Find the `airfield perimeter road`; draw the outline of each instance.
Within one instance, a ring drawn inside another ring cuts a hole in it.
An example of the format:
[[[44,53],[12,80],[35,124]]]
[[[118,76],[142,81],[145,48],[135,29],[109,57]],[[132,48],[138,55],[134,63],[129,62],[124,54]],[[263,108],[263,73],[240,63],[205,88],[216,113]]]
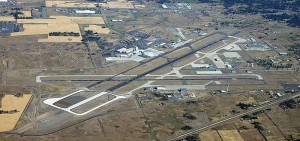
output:
[[[212,43],[204,47],[200,48],[197,50],[193,51],[188,54],[184,55],[184,57],[180,57],[180,59],[178,58],[172,61],[157,67],[153,69],[150,69],[153,71],[150,71],[146,74],[147,73],[140,74],[140,75],[133,78],[131,79],[133,80],[128,80],[128,82],[124,82],[124,84],[121,84],[113,88],[110,88],[110,90],[113,90],[121,87],[137,79],[142,77],[143,76],[147,75],[148,73],[153,72],[168,65],[173,63],[190,55],[193,54],[198,51],[202,49],[206,48],[223,40],[227,38],[229,35],[225,33],[221,32],[216,32],[209,34],[200,39],[197,40],[187,44],[179,47],[172,51],[161,54],[142,63],[136,66],[119,73],[106,79],[102,81],[99,81],[90,85],[87,86],[87,88],[91,88],[104,82],[107,81],[111,80],[117,76],[124,74],[136,68],[140,67],[145,64],[150,62],[160,57],[162,57],[166,55],[171,54],[171,53],[181,49],[182,48],[186,46],[207,38],[208,38],[214,35],[219,34],[224,36],[225,37]],[[229,36],[232,36],[241,31],[237,31],[233,33]]]
[[[280,103],[300,96],[300,94],[290,94],[292,95],[287,95],[284,97],[268,102],[252,109],[247,110],[241,113],[222,119],[218,121],[205,126],[199,127],[188,131],[176,136],[177,135],[167,137],[161,140],[162,141],[173,141],[185,138],[186,137],[197,133],[201,131],[204,131],[213,127],[215,127],[226,122],[243,116],[249,114],[263,110],[268,108],[273,105],[278,104]]]

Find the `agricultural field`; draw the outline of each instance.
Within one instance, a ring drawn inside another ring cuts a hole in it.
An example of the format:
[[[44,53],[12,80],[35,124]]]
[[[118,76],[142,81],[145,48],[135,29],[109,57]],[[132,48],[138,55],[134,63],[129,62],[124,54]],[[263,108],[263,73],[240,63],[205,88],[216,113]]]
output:
[[[0,110],[6,111],[17,110],[17,113],[5,114],[4,113],[0,114],[0,124],[1,124],[0,128],[0,132],[3,132],[13,130],[16,125],[24,111],[31,97],[31,94],[24,94],[23,96],[19,97],[17,97],[13,95],[5,95],[1,100],[1,104]]]

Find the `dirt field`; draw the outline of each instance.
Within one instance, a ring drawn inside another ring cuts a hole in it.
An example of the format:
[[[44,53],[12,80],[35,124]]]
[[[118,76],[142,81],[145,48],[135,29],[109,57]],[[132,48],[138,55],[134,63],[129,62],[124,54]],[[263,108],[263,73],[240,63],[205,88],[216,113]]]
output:
[[[2,106],[0,109],[6,111],[15,110],[15,109],[19,112],[12,114],[0,114],[0,132],[9,131],[13,129],[15,129],[14,128],[23,112],[27,104],[31,97],[31,95],[29,94],[24,94],[23,97],[16,97],[12,95],[5,95],[5,96],[2,100]]]
[[[240,134],[243,138],[245,141],[265,141],[265,140],[262,135],[257,131],[259,130],[253,129],[249,129],[247,130],[240,130]]]
[[[95,32],[99,34],[109,34],[110,33],[110,29],[108,28],[103,28],[102,26],[94,25],[89,25],[89,26],[84,28],[85,31],[90,30],[92,30],[95,34]]]
[[[222,141],[222,140],[218,133],[216,132],[218,131],[206,131],[199,133],[199,137],[201,140],[202,141]]]
[[[244,141],[244,140],[241,136],[237,130],[219,130],[218,132],[222,138],[223,141]]]
[[[0,21],[15,21],[14,17],[4,17],[0,16]]]

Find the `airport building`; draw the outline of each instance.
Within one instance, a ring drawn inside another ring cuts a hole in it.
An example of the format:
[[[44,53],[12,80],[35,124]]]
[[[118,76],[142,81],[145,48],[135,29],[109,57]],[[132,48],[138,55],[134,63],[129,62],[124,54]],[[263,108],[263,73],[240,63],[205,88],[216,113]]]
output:
[[[95,14],[95,11],[89,10],[76,10],[75,13],[78,14]],[[1,1],[2,0],[0,0],[0,1]]]

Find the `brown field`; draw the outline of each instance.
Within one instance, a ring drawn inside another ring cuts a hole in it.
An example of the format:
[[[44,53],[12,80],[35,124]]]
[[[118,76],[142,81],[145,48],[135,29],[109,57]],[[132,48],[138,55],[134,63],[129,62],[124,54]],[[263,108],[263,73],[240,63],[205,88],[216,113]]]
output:
[[[23,13],[24,14],[20,14],[17,16],[22,17],[33,17],[31,15],[31,11],[19,11]]]
[[[218,135],[217,131],[205,131],[200,133],[199,132],[199,137],[201,140],[202,141],[222,141],[221,137]]]
[[[168,58],[174,58],[179,57],[191,51],[188,47],[183,47],[185,48],[182,48],[173,52],[170,53],[165,56]]]
[[[223,141],[244,141],[244,140],[237,130],[219,130],[218,132],[222,138]]]
[[[225,44],[222,42],[215,44],[209,47],[202,50],[200,51],[204,53],[212,52],[224,46]]]
[[[24,25],[23,24],[24,31],[22,32],[16,32],[11,34],[11,36],[33,35],[48,34],[51,32],[69,32],[80,33],[80,30],[78,24],[104,24],[102,17],[77,17],[57,16],[50,16],[50,19],[20,19],[16,21],[19,23],[23,23]],[[44,39],[39,39],[38,42],[81,42],[82,38],[82,36],[81,35],[77,37],[73,36],[48,36],[48,38]],[[104,29],[103,33],[107,33],[109,31],[105,30]]]
[[[15,21],[14,17],[6,17],[0,16],[0,21]]]
[[[139,88],[137,87],[141,86],[147,82],[145,81],[136,81],[131,83],[127,85],[125,85],[125,86],[120,88],[116,90],[115,91],[116,94],[122,94],[127,93],[135,89],[135,88]]]
[[[193,55],[194,56],[190,56],[183,59],[174,63],[173,66],[176,67],[180,67],[184,65],[188,64],[193,61],[197,59],[197,57]]]
[[[216,34],[218,35],[214,35],[212,36],[207,39],[202,39],[196,42],[191,45],[193,49],[198,49],[198,48],[208,44],[216,40],[222,39],[223,35]]]
[[[93,8],[97,6],[95,5],[99,5],[103,7],[114,8],[134,8],[132,4],[130,2],[122,1],[112,1],[105,3],[93,3],[83,2],[67,1],[46,1],[46,7],[68,7],[66,8],[75,7],[80,7]]]
[[[29,23],[33,24],[44,23],[50,24],[48,23],[57,24],[76,24],[105,24],[103,18],[101,17],[77,17],[59,16],[50,16],[50,18],[48,19],[18,19],[17,22],[20,23]]]
[[[39,39],[38,42],[81,42],[82,38],[81,36],[76,37],[72,36],[48,36],[48,38],[46,39]]]
[[[168,61],[164,58],[160,57],[161,58],[158,58],[154,60],[139,67],[131,70],[126,73],[126,74],[133,75],[140,74],[149,70],[153,68],[163,64],[167,62]]]
[[[258,130],[254,129],[250,129],[248,130],[240,130],[240,133],[244,140],[247,141],[265,141],[265,140],[261,134],[260,134]]]
[[[22,32],[17,32],[11,33],[11,36],[15,36],[30,35],[44,34],[48,34],[49,32],[49,28],[47,24],[23,24],[24,31]]]
[[[96,25],[89,25],[87,28],[86,26],[84,30],[86,30],[84,31],[90,30],[94,32],[95,34],[95,32],[99,34],[109,34],[110,33],[110,29],[108,28],[104,28],[100,26]]]
[[[29,94],[24,94],[23,97],[16,97],[12,95],[5,95],[5,96],[2,100],[2,105],[1,110],[9,111],[12,110],[18,110],[18,112],[13,114],[1,114],[0,117],[0,132],[9,131],[13,129],[15,129],[14,128],[23,112],[27,104],[31,97],[31,95]]]

